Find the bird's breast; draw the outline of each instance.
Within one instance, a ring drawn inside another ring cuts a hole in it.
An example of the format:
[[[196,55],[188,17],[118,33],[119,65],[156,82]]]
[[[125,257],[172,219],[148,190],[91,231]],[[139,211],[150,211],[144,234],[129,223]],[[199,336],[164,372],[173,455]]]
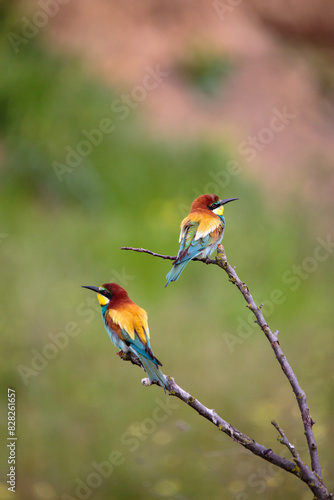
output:
[[[197,240],[201,238],[205,238],[208,235],[212,233],[217,231],[221,231],[223,226],[222,221],[220,217],[212,214],[213,213],[209,213],[201,216],[197,230],[195,239]]]

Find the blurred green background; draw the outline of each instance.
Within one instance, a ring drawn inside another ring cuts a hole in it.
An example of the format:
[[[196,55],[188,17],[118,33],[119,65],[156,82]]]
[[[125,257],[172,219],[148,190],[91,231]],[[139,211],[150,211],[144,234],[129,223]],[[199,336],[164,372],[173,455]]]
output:
[[[278,182],[274,193],[236,155],[228,138],[150,137],[144,113],[135,109],[123,120],[109,109],[120,93],[87,71],[80,58],[58,52],[48,46],[40,33],[22,45],[16,55],[8,40],[8,33],[18,31],[23,13],[20,4],[1,3],[0,150],[0,254],[2,275],[1,302],[1,404],[2,435],[6,437],[7,387],[15,388],[17,400],[17,500],[52,500],[60,498],[125,499],[169,498],[174,499],[311,499],[311,494],[302,483],[248,453],[178,400],[166,397],[158,387],[146,388],[139,383],[143,375],[138,368],[119,360],[104,329],[95,297],[79,286],[115,281],[127,288],[131,298],[148,311],[153,351],[163,363],[164,373],[172,375],[181,386],[246,434],[287,457],[287,452],[276,440],[277,434],[269,422],[275,418],[308,461],[301,422],[294,397],[263,334],[253,326],[242,297],[220,269],[191,262],[177,283],[163,288],[170,263],[144,254],[120,251],[121,245],[137,246],[172,255],[177,253],[180,222],[198,193],[215,190],[222,197],[240,197],[240,201],[225,207],[227,226],[224,241],[228,259],[249,287],[258,304],[262,303],[271,329],[280,329],[280,343],[307,394],[327,487],[334,488],[333,413],[333,249],[317,251],[320,239],[330,238],[331,206],[320,198],[306,200],[297,185],[287,193]],[[65,164],[66,147],[76,149],[84,137],[82,130],[96,129],[102,118],[111,119],[115,128],[76,165],[60,174],[54,162]],[[201,88],[204,73],[209,81],[199,92],[213,91],[217,77],[224,79],[234,66],[223,62],[212,72],[213,58],[208,58],[208,73],[201,54],[199,75]],[[0,451],[3,472],[0,489],[2,499],[11,498],[6,486],[7,450],[3,443]],[[281,290],[281,299],[276,302],[274,290]],[[306,169],[304,180],[312,179]]]

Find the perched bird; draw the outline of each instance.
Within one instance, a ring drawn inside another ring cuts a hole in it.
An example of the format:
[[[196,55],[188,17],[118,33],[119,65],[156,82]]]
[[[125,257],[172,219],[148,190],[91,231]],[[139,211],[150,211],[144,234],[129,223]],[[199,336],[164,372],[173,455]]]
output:
[[[117,348],[126,353],[130,351],[138,357],[151,382],[158,382],[163,388],[168,390],[168,381],[159,368],[160,362],[153,354],[150,344],[150,337],[147,318],[147,313],[130,299],[125,289],[115,283],[106,283],[99,287],[89,286],[82,286],[97,293],[97,297],[101,307],[102,317],[108,334],[111,340]]]
[[[182,221],[179,241],[180,247],[177,257],[170,272],[166,276],[167,280],[166,287],[172,281],[177,281],[184,268],[191,259],[196,258],[206,258],[216,249],[218,244],[222,241],[225,225],[225,219],[223,215],[225,204],[239,198],[232,198],[221,200],[217,195],[209,194],[205,194],[200,196],[193,201],[189,215]]]

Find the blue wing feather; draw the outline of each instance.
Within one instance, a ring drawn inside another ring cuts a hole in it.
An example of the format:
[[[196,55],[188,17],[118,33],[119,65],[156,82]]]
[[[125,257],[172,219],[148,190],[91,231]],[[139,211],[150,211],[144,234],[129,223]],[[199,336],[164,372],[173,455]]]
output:
[[[167,281],[166,286],[172,281],[176,281],[189,261],[196,257],[200,256],[205,257],[212,251],[211,245],[213,241],[212,237],[209,234],[203,238],[195,239],[196,230],[190,239],[189,236],[189,232],[186,232],[181,241],[180,249],[178,253],[177,258],[174,263],[172,268],[166,277]]]
[[[107,331],[112,341],[117,347],[125,352],[131,350],[140,359],[141,363],[151,382],[157,382],[165,389],[169,390],[168,382],[166,378],[159,368],[160,362],[153,354],[148,337],[147,339],[147,346],[144,345],[137,336],[137,334],[133,340],[130,336],[124,329],[121,329],[124,340],[124,343],[113,330],[106,324]]]

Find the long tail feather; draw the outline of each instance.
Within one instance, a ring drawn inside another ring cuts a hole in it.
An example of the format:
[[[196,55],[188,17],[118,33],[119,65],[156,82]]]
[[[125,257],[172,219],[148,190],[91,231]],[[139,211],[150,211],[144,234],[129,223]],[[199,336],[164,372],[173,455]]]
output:
[[[136,353],[140,359],[141,362],[151,382],[159,382],[159,383],[164,389],[165,390],[169,390],[169,387],[168,382],[166,378],[161,371],[157,365],[152,361],[143,356],[138,353]]]
[[[188,260],[186,260],[177,264],[174,264],[172,268],[169,272],[166,277],[167,281],[165,287],[167,287],[169,283],[173,281],[177,281],[186,265],[187,265],[190,259]]]

